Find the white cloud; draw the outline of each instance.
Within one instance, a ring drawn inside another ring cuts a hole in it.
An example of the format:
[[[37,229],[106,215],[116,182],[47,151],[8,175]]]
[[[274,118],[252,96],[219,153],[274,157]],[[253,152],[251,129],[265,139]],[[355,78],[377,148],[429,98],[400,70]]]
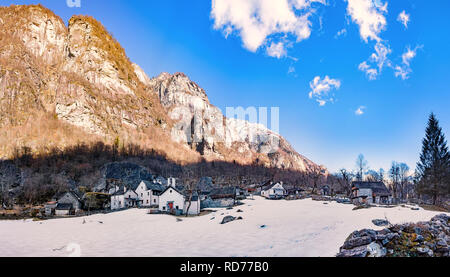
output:
[[[238,33],[242,40],[243,46],[251,52],[255,52],[262,47],[267,47],[267,53],[274,57],[280,58],[285,56],[286,44],[282,41],[283,51],[281,52],[275,50],[281,50],[280,40],[275,36],[285,36],[290,35],[298,42],[309,38],[311,34],[311,24],[310,17],[315,12],[311,6],[314,2],[326,4],[326,0],[245,0],[212,0],[212,7],[211,16],[214,21],[214,29],[223,31],[226,37],[234,32]]]
[[[409,76],[412,72],[411,68],[406,66],[401,66],[397,65],[396,67],[395,65],[395,75],[396,77],[400,77],[403,80],[405,80],[409,78]]]
[[[390,66],[390,62],[388,58],[388,57],[392,52],[392,51],[389,46],[384,44],[380,42],[378,42],[375,46],[375,52],[371,55],[370,60],[375,63],[377,64],[380,73],[385,65]]]
[[[408,14],[404,11],[402,11],[398,16],[397,21],[398,21],[404,25],[406,29],[408,28],[408,24],[410,20],[410,15]]]
[[[417,55],[417,53],[418,49],[422,49],[424,45],[419,45],[412,49],[408,46],[406,50],[402,55],[402,64],[400,65],[395,66],[395,76],[400,78],[404,80],[408,79],[410,75],[412,72],[411,66],[411,62]]]
[[[380,0],[346,0],[348,3],[347,12],[351,17],[353,21],[359,25],[361,38],[366,42],[370,39],[378,42],[381,41],[379,34],[386,28],[387,22],[385,16],[383,15],[387,13],[387,2],[383,4]]]
[[[365,106],[361,106],[355,111],[355,115],[360,116],[364,114],[365,112],[366,107]]]
[[[322,80],[320,76],[316,76],[310,83],[310,86],[312,90],[309,94],[309,96],[312,100],[314,98],[319,104],[320,106],[324,106],[328,102],[333,102],[333,96],[329,95],[332,90],[336,90],[340,89],[341,85],[341,81],[337,79],[332,79],[328,76],[326,76]]]
[[[374,68],[372,68],[368,65],[366,61],[365,61],[358,66],[359,70],[365,72],[368,79],[371,80],[376,80],[378,76],[378,70]]]
[[[347,31],[345,28],[337,32],[336,36],[335,34],[335,39],[336,39],[342,36],[346,36],[347,32]]]
[[[369,80],[376,80],[378,76],[382,73],[384,66],[392,67],[392,64],[388,57],[392,52],[389,46],[381,42],[377,42],[374,48],[375,52],[371,55],[368,61],[365,61],[359,65],[359,70],[365,72]],[[378,68],[373,68],[376,66]]]
[[[288,56],[287,55],[287,51],[285,46],[283,42],[280,42],[276,43],[272,42],[272,43],[269,48],[268,46],[266,50],[267,55],[280,59],[280,58]]]

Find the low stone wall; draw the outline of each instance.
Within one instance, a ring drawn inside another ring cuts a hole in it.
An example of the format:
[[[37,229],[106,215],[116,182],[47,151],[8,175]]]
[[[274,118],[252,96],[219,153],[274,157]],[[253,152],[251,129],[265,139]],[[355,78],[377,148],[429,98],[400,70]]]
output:
[[[450,217],[445,214],[441,214],[432,218],[430,222],[425,222],[397,225],[378,231],[366,229],[353,232],[347,239],[337,255],[337,257],[449,257],[450,231],[449,223]]]

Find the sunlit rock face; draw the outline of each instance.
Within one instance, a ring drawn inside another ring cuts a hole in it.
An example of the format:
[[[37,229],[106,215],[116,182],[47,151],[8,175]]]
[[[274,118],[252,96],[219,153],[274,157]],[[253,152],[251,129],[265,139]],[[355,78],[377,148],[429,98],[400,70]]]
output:
[[[175,160],[183,158],[186,162],[196,162],[200,156],[210,160],[237,161],[243,164],[258,164],[277,168],[307,171],[321,168],[296,152],[284,138],[260,124],[236,118],[226,118],[223,112],[210,103],[205,90],[183,73],[169,74],[165,72],[152,79],[136,64],[131,62],[120,45],[97,20],[86,16],[74,16],[66,24],[51,11],[39,5],[4,7],[0,8],[0,128],[33,124],[34,114],[48,114],[55,120],[80,128],[86,135],[79,138],[53,131],[46,140],[62,147],[78,143],[94,134],[109,144],[117,138],[122,141],[135,143],[145,148],[156,148]],[[12,137],[24,145],[36,140],[31,137]],[[60,146],[57,141],[65,141]],[[1,157],[4,151],[0,148]]]

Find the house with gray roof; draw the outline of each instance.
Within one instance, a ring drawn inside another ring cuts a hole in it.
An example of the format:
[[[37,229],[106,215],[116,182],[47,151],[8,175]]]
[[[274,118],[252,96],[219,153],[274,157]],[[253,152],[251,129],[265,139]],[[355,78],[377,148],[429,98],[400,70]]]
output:
[[[137,195],[138,199],[138,206],[141,207],[153,207],[151,206],[158,207],[159,205],[159,196],[166,188],[166,186],[156,182],[152,182],[144,180],[143,180],[136,189],[135,191]]]
[[[60,194],[55,197],[58,205],[61,204],[70,204],[75,213],[76,213],[80,212],[83,208],[83,197],[79,192],[75,191],[71,190],[73,191],[68,191]]]
[[[354,203],[377,204],[391,204],[393,199],[392,198],[392,194],[383,182],[352,182],[352,199]]]
[[[174,182],[170,182],[171,185],[166,188],[159,196],[159,210],[164,213],[168,213],[176,215],[188,214],[191,215],[196,215],[200,214],[200,210],[201,208],[200,203],[200,199],[197,193],[193,192],[192,196],[188,193],[177,188],[176,184]]]
[[[284,198],[287,194],[287,192],[285,188],[283,186],[283,182],[282,182],[274,184],[275,183],[262,187],[261,194],[261,196],[265,197],[267,199],[280,199]]]
[[[58,203],[56,206],[55,211],[55,215],[58,216],[67,216],[75,214],[75,211],[73,205],[70,203]]]
[[[137,207],[137,206],[139,202],[138,196],[135,191],[130,188],[125,187],[127,186],[123,186],[118,188],[116,192],[111,195],[111,210],[116,210],[128,208]]]

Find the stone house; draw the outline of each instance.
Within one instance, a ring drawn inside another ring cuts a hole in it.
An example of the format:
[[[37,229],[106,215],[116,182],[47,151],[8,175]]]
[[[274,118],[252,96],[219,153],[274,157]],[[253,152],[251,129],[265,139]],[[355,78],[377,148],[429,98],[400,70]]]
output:
[[[83,208],[83,203],[82,196],[77,192],[73,191],[70,191],[63,193],[56,197],[57,199],[57,204],[65,204],[72,205],[72,208],[76,214],[77,213],[80,212]]]
[[[73,215],[75,214],[75,210],[72,204],[70,203],[58,203],[56,206],[55,211],[55,215],[58,216],[66,216]]]
[[[234,205],[236,201],[236,188],[234,187],[228,186],[230,187],[218,187],[214,188],[209,192],[207,194],[201,195],[202,199],[201,206],[202,204],[202,208],[218,208],[229,207],[234,206]]]
[[[392,194],[383,182],[352,182],[352,199],[355,204],[365,203],[366,204],[392,204]]]

